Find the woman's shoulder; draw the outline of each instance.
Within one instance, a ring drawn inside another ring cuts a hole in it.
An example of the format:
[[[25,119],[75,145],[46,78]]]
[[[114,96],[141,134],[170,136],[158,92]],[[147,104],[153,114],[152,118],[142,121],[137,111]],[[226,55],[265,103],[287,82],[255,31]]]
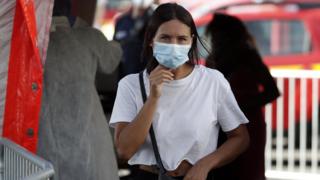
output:
[[[138,84],[139,82],[139,73],[134,73],[136,74],[131,74],[127,75],[120,80],[119,83],[120,84],[124,84],[131,85]]]
[[[225,79],[223,74],[219,71],[215,69],[209,68],[205,66],[201,65],[197,65],[197,67],[200,77],[204,77],[210,80],[221,80]]]
[[[199,76],[199,80],[203,80],[202,82],[206,84],[210,84],[219,89],[222,89],[223,91],[229,88],[229,83],[222,73],[219,71],[215,69],[210,68],[200,65],[198,65]]]

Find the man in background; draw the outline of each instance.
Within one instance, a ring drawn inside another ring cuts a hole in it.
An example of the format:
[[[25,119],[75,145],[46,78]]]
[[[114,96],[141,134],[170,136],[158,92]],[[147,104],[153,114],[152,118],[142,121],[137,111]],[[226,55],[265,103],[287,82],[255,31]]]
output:
[[[141,59],[142,44],[143,44],[145,30],[148,22],[156,6],[153,4],[153,0],[132,0],[132,6],[130,10],[122,15],[116,21],[114,39],[120,43],[123,50],[123,55],[122,60],[120,66],[120,78],[121,78],[129,74],[135,73],[139,72],[144,69],[146,65],[146,61],[143,59]]]

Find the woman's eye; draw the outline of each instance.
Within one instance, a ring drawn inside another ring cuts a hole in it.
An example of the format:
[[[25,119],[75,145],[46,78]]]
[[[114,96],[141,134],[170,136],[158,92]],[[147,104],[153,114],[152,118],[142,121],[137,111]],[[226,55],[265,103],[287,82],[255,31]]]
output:
[[[183,43],[187,42],[187,38],[179,38],[178,41]]]
[[[180,37],[179,40],[182,41],[187,41],[188,40],[187,37]]]

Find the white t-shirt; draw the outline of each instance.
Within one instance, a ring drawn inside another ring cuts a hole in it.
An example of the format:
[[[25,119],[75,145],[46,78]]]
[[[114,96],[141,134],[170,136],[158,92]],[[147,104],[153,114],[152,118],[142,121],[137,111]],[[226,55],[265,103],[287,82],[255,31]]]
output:
[[[168,171],[176,169],[184,159],[193,165],[200,159],[216,150],[219,128],[221,127],[225,132],[235,129],[241,124],[248,123],[247,119],[239,108],[229,85],[227,81],[220,72],[205,67],[198,64],[189,75],[182,79],[172,81],[163,85],[162,94],[158,102],[157,109],[153,118],[153,126],[160,154],[164,166]],[[131,122],[136,116],[142,107],[143,103],[139,82],[139,74],[134,74],[124,77],[119,83],[118,90],[109,126],[114,127],[115,123],[122,122]],[[149,135],[145,142],[127,163],[132,164],[156,165],[156,162],[151,142]],[[147,94],[149,94],[149,82],[147,74],[145,70],[144,75],[144,82]]]

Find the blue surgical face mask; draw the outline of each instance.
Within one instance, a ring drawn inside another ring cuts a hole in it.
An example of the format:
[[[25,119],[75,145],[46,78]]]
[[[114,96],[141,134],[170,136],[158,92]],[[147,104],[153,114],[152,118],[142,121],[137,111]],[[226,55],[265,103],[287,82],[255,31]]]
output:
[[[191,45],[185,45],[171,44],[156,42],[154,42],[153,49],[153,55],[159,63],[160,64],[166,67],[171,69],[175,69],[180,66],[182,65],[189,60],[188,54],[191,47]]]

